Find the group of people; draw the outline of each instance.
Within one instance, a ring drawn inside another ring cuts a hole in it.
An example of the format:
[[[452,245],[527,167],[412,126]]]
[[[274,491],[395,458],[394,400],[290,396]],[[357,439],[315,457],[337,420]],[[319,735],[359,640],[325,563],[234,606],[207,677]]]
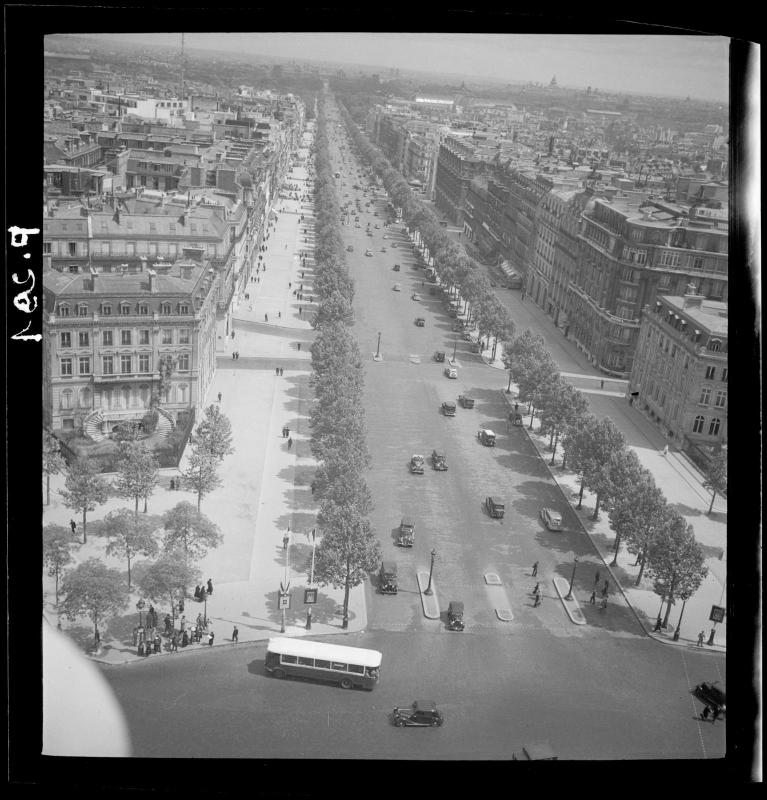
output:
[[[213,587],[212,580],[209,578],[206,585],[202,586],[198,585],[195,587],[194,594],[194,599],[199,602],[200,602],[204,599],[206,594],[211,596],[213,592]]]
[[[232,359],[236,361],[239,357],[239,351],[233,351],[232,355]]]

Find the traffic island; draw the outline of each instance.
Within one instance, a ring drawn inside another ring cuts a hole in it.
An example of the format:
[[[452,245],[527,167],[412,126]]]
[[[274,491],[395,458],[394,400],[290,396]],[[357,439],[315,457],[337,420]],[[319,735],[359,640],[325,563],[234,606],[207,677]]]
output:
[[[586,625],[586,620],[576,598],[572,594],[569,600],[567,597],[569,590],[569,583],[564,578],[554,577],[553,583],[558,594],[569,617],[574,624],[582,625]]]
[[[439,604],[434,580],[431,581],[431,595],[426,595],[425,591],[429,585],[429,571],[417,571],[417,580],[419,587],[424,616],[429,619],[440,619],[440,613]]]

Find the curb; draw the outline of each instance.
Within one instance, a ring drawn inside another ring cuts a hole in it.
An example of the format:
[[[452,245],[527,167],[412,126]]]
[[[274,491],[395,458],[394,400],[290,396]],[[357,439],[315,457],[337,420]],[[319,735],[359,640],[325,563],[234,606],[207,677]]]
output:
[[[573,596],[568,601],[567,596],[567,592],[564,587],[559,584],[564,584],[570,588],[565,579],[555,576],[552,580],[553,584],[571,621],[575,624],[580,625],[585,625],[586,621],[577,599]]]
[[[440,619],[440,613],[436,584],[433,579],[431,585],[432,595],[427,595],[423,592],[428,585],[428,580],[429,572],[417,571],[416,575],[419,588],[419,592],[422,604],[424,616],[430,619]]]

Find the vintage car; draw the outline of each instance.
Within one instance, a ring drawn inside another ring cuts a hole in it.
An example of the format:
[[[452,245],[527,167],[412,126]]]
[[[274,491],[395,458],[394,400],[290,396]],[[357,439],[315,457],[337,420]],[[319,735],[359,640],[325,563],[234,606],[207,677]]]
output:
[[[445,451],[435,449],[432,453],[431,458],[433,469],[439,471],[446,471],[448,467]]]
[[[451,379],[457,379],[458,375],[456,369],[452,367],[446,367],[444,371],[445,376]]]
[[[382,237],[383,240],[387,240],[388,238],[386,234],[385,233]],[[378,227],[377,225],[376,227]]]
[[[556,510],[549,508],[543,508],[540,512],[541,519],[549,531],[562,531],[562,515]]]
[[[424,474],[424,463],[425,461],[423,456],[418,454],[413,454],[410,461],[409,468],[411,473],[420,474]]]
[[[381,252],[383,253],[387,252],[387,248],[385,246],[381,248]]]
[[[435,351],[434,356],[434,360],[438,362],[443,363],[445,360],[445,352],[441,351]]]
[[[449,630],[459,631],[463,631],[465,627],[464,618],[464,605],[462,601],[453,601],[455,600],[449,602],[447,617],[447,626]]]
[[[409,517],[403,517],[401,521],[397,543],[399,546],[406,547],[412,547],[414,543],[414,534],[415,524],[413,519]]]
[[[521,761],[528,760],[558,760],[558,757],[548,742],[544,741],[529,744],[523,747],[520,753],[512,753],[512,760],[517,760]]]
[[[420,295],[417,293],[413,293],[411,297],[412,300],[416,301],[420,301],[421,299]]]
[[[496,435],[492,430],[488,429],[481,429],[477,434],[478,439],[483,445],[488,446],[495,446],[496,442]]]
[[[393,242],[391,245],[392,248],[397,248],[398,246],[396,242]]]
[[[716,682],[703,682],[695,686],[690,692],[708,708],[712,711],[718,711],[720,715],[726,713],[726,695],[725,691],[717,686]]]
[[[442,725],[444,720],[442,713],[437,709],[436,704],[432,701],[414,701],[410,706],[402,707],[395,707],[392,713],[392,720],[394,725],[398,727],[408,726],[437,727]]]
[[[464,395],[459,395],[458,400],[461,406],[468,409],[474,408],[475,403],[474,399]]]
[[[446,401],[441,404],[441,409],[442,413],[446,416],[455,416],[456,410],[456,404],[451,401]]]
[[[393,291],[400,292],[401,290],[401,284],[399,283],[395,283],[393,287]]]
[[[348,245],[346,249],[347,252],[352,252],[354,251],[354,247],[352,245]]]
[[[380,591],[384,594],[397,594],[398,590],[397,571],[397,566],[395,562],[391,561],[383,561],[380,568],[379,575],[379,585]]]
[[[475,353],[480,353],[481,351],[481,344],[478,342],[472,342],[469,348],[470,352]]]
[[[375,229],[379,229],[379,225],[377,223],[374,225]]]
[[[511,272],[508,277],[508,279],[504,285],[508,289],[521,289],[524,282],[521,276],[514,272]]]
[[[425,325],[425,319],[419,317],[415,319],[415,325],[419,327],[424,327]]]
[[[400,271],[400,265],[398,264],[394,264],[393,270],[396,271]]]
[[[490,516],[494,518],[503,518],[505,511],[505,505],[503,501],[496,496],[486,496],[485,506]]]
[[[368,248],[365,252],[365,256],[370,257],[374,256],[373,255],[372,251],[369,249]]]

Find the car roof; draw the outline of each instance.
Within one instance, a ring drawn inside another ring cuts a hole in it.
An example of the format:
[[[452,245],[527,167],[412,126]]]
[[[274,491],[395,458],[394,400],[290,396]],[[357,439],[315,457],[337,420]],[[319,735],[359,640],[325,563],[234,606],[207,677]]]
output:
[[[392,561],[383,561],[382,566],[385,572],[393,573],[397,573],[397,566],[396,562]]]
[[[452,401],[445,401],[444,400],[443,405],[450,406],[455,406],[455,403]]]
[[[464,608],[464,604],[463,601],[459,601],[451,600],[449,603],[449,609],[455,612],[463,612]]]
[[[437,711],[436,704],[433,700],[427,701],[419,700],[415,700],[413,706],[419,710],[428,710]]]
[[[497,496],[490,496],[490,501],[495,505],[504,505],[504,501]]]
[[[484,433],[487,434],[495,436],[495,434],[491,429],[485,428],[487,429],[483,429]]]
[[[414,525],[414,519],[413,517],[403,516],[401,520],[401,524],[408,525]]]
[[[562,516],[560,512],[556,510],[549,507],[547,507],[542,510],[552,516],[560,517]]]

